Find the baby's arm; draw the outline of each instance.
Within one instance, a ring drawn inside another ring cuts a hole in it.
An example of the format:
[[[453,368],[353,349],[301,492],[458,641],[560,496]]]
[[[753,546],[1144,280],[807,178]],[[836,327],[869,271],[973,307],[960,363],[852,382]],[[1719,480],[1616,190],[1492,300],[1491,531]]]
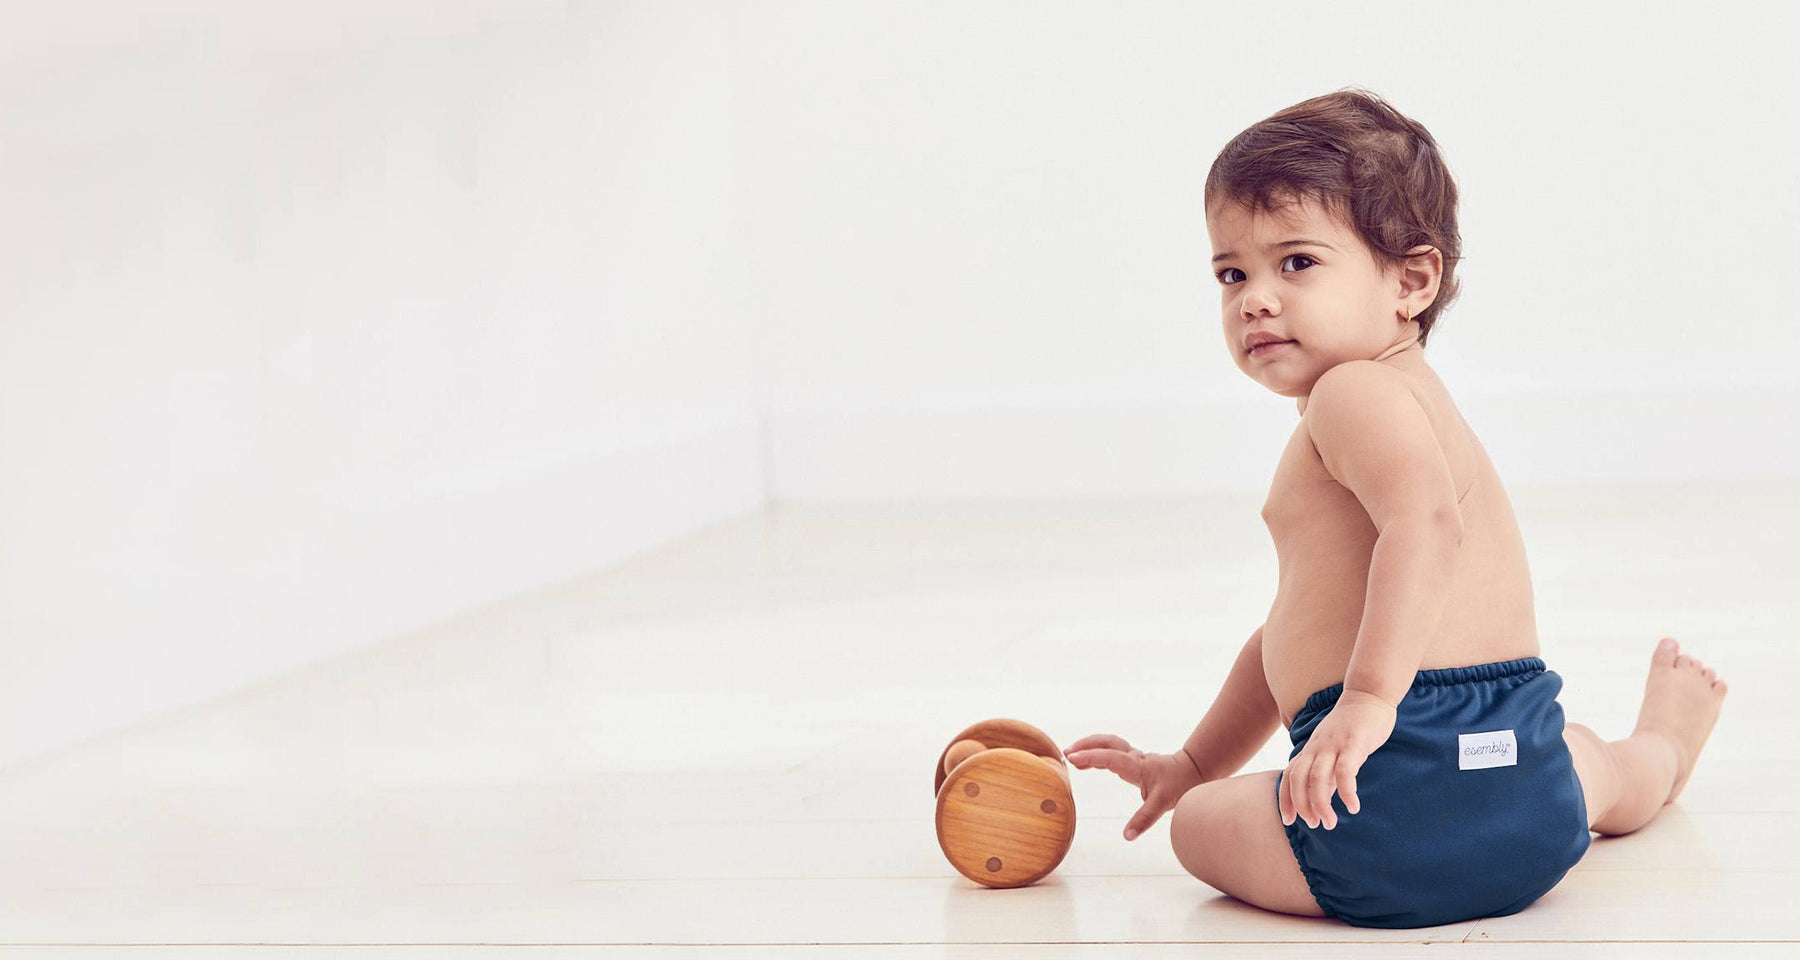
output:
[[[1332,368],[1319,378],[1310,394],[1306,419],[1311,438],[1329,474],[1357,496],[1379,533],[1369,567],[1363,615],[1344,683],[1345,693],[1363,692],[1395,707],[1410,688],[1445,602],[1445,585],[1457,558],[1464,531],[1449,465],[1421,405],[1399,373],[1372,361],[1353,361]]]
[[[1253,758],[1280,724],[1279,708],[1268,685],[1263,666],[1262,629],[1260,625],[1242,649],[1221,691],[1200,723],[1187,740],[1183,750],[1202,782],[1229,778]]]

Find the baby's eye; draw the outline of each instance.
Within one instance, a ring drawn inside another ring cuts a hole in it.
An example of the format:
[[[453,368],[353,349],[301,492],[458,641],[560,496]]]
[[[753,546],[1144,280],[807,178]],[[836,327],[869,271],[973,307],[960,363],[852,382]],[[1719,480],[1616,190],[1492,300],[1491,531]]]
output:
[[[1282,262],[1296,258],[1307,261],[1308,265],[1315,264],[1317,261],[1307,255],[1301,254],[1293,254],[1285,258]],[[1215,276],[1223,285],[1230,285],[1230,282],[1225,280],[1225,274],[1229,272],[1233,272],[1237,269],[1228,267],[1218,272]]]

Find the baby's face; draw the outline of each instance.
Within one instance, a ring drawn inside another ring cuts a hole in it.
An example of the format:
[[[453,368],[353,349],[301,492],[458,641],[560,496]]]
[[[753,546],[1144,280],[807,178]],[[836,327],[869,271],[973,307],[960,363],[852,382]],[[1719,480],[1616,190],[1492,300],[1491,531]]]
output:
[[[1275,393],[1290,397],[1307,396],[1322,373],[1352,359],[1372,359],[1399,342],[1417,338],[1417,322],[1401,323],[1405,292],[1397,275],[1384,274],[1361,239],[1311,200],[1276,214],[1252,215],[1234,202],[1224,202],[1209,211],[1207,224],[1214,253],[1212,268],[1220,288],[1224,341],[1240,370]],[[1266,333],[1295,342],[1249,351],[1246,341],[1252,333]]]

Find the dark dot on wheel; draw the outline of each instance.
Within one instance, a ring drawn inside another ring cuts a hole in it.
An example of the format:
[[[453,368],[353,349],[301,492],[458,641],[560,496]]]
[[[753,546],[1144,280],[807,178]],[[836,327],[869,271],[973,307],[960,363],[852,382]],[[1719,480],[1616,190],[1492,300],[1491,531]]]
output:
[[[968,796],[973,797],[979,795],[980,789],[978,785],[972,781],[967,781],[964,786],[964,791]]]
[[[986,866],[990,872],[998,872],[1001,868],[1001,860],[996,857],[987,859]]]
[[[1056,804],[1054,800],[1045,799],[1041,804],[1041,810],[1047,814],[1054,814],[1056,811]]]

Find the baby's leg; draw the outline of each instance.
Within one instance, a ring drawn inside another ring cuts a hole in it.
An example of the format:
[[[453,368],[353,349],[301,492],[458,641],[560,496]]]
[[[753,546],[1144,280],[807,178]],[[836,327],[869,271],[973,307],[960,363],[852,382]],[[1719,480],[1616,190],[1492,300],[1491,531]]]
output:
[[[1627,739],[1605,742],[1583,724],[1565,723],[1565,735],[1584,794],[1590,829],[1605,835],[1627,834],[1643,827],[1680,794],[1717,719],[1728,686],[1713,671],[1691,657],[1679,654],[1679,645],[1671,638],[1663,638],[1654,654],[1635,731]]]
[[[1196,878],[1229,896],[1267,910],[1314,917],[1325,915],[1311,894],[1289,842],[1276,805],[1277,769],[1202,783],[1186,792],[1171,813],[1170,836],[1178,861]]]

